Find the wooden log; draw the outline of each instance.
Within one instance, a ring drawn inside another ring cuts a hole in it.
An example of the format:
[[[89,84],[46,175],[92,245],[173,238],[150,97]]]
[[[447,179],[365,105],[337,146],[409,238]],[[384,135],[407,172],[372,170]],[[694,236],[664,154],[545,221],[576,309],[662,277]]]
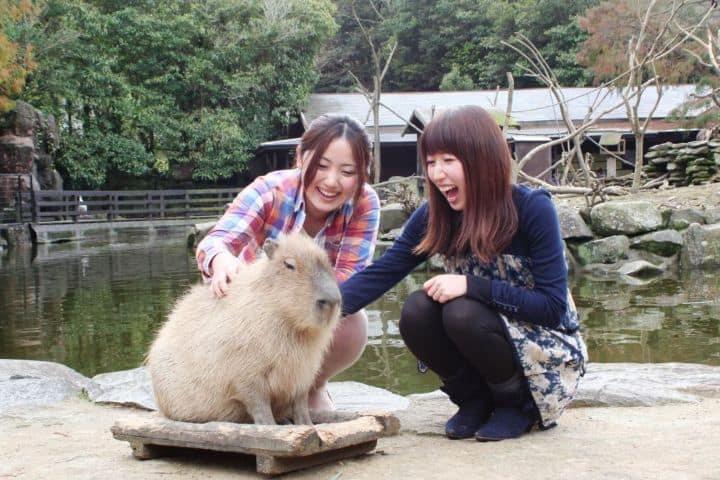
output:
[[[258,455],[256,461],[256,468],[257,472],[265,475],[275,475],[310,467],[361,455],[369,452],[376,447],[377,440],[370,441],[348,446],[342,448],[300,457],[287,457]]]
[[[316,425],[260,425],[225,422],[212,422],[199,424],[169,420],[158,413],[147,415],[137,415],[116,421],[111,430],[115,439],[129,441],[134,456],[139,459],[147,459],[165,455],[179,447],[256,455],[258,473],[276,474],[365,453],[374,448],[378,438],[398,434],[401,424],[395,415],[385,412],[370,413],[361,415],[341,412],[326,412],[312,417]]]

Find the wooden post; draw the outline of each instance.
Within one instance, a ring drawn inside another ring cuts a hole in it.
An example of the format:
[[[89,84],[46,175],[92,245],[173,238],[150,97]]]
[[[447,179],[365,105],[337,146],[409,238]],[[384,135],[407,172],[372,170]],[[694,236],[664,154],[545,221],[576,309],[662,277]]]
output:
[[[609,156],[607,157],[606,166],[606,178],[611,178],[616,177],[617,173],[616,168],[616,158],[613,156]]]

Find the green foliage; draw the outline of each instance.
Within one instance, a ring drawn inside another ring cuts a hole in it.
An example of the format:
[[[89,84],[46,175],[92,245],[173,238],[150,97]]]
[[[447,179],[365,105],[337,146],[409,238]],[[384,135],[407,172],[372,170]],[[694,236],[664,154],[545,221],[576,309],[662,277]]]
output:
[[[39,109],[55,114],[63,131],[58,163],[74,187],[98,187],[108,181],[109,175],[152,176],[160,180],[189,170],[195,180],[216,181],[242,172],[257,145],[282,130],[290,115],[295,116],[316,80],[313,61],[323,42],[334,34],[333,6],[329,0],[286,0],[274,2],[255,0],[219,0],[111,1],[49,0],[33,39],[42,46],[38,69],[28,85],[27,99]]]
[[[531,39],[556,71],[563,85],[587,85],[593,75],[577,62],[576,56],[579,44],[587,37],[578,27],[576,17],[589,7],[597,4],[599,0],[584,0],[573,2],[562,0],[391,0],[383,3],[384,22],[376,29],[386,37],[395,36],[399,44],[386,80],[389,91],[437,90],[443,79],[455,66],[458,75],[469,77],[476,88],[493,88],[504,83],[508,69],[516,73],[516,88],[538,86],[533,78],[522,76],[522,71],[515,66],[520,59],[518,55],[500,43],[520,31]],[[347,12],[353,0],[337,0],[338,10],[336,20],[341,26],[329,49],[331,61],[325,62],[318,88],[322,91],[346,91],[352,89],[352,83],[345,76],[347,70],[364,73],[361,62],[368,57],[362,44],[361,33]],[[360,6],[367,2],[356,2]]]
[[[471,78],[467,75],[461,73],[456,65],[453,65],[452,69],[446,74],[443,77],[439,87],[440,91],[464,91],[473,90],[475,86]]]

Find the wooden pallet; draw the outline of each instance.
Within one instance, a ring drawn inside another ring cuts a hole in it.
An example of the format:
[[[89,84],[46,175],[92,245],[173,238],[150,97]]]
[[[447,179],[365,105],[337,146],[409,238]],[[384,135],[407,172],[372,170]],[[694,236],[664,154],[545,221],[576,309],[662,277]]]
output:
[[[315,425],[284,425],[274,426],[220,422],[212,422],[201,424],[172,421],[156,413],[149,416],[135,416],[116,421],[111,430],[114,438],[129,442],[134,456],[139,459],[149,459],[170,454],[179,447],[255,455],[257,472],[267,475],[274,475],[364,454],[375,448],[378,438],[398,434],[400,426],[398,418],[390,413],[351,414],[340,412],[326,412],[312,417]]]

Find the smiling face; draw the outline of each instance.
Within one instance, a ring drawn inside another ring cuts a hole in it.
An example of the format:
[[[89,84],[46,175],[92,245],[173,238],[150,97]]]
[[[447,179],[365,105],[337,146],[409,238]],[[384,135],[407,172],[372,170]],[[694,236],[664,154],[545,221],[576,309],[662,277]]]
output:
[[[324,221],[334,211],[338,209],[354,195],[359,187],[359,176],[351,145],[345,138],[339,137],[331,142],[317,163],[317,169],[313,178],[304,187],[304,196],[307,216],[316,221]],[[313,151],[309,151],[304,154],[300,163],[303,178],[313,155]]]
[[[428,180],[435,186],[447,201],[450,207],[456,211],[462,211],[466,205],[467,195],[464,169],[460,160],[454,155],[440,152],[426,156],[426,171]]]

